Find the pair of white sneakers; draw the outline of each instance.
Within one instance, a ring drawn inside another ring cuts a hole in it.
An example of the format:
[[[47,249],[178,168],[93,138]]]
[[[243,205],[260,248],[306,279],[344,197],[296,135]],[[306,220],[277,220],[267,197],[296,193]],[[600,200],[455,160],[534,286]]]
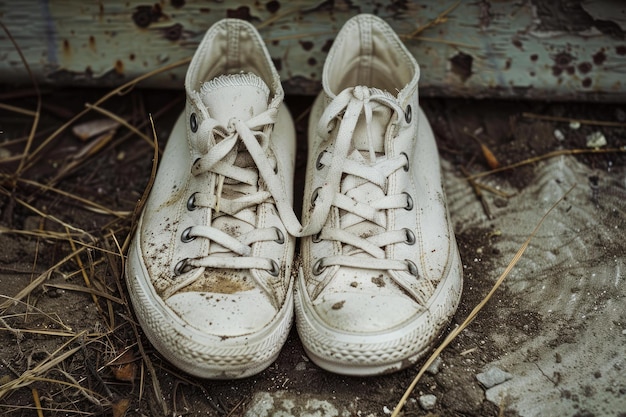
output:
[[[310,116],[306,181],[301,225],[293,210],[293,183],[296,140],[292,118],[283,103],[283,92],[277,71],[257,30],[247,22],[226,18],[211,27],[196,51],[186,75],[186,108],[172,131],[128,255],[126,270],[129,292],[140,324],[153,345],[175,366],[198,377],[223,379],[247,377],[263,370],[276,359],[288,335],[295,314],[300,339],[312,361],[328,371],[350,375],[371,375],[391,372],[413,364],[426,352],[456,310],[462,289],[462,268],[442,186],[439,159],[432,130],[418,103],[419,65],[387,23],[371,14],[350,18],[334,41],[323,69],[323,91],[314,103]],[[299,263],[295,257],[295,237],[301,237]]]

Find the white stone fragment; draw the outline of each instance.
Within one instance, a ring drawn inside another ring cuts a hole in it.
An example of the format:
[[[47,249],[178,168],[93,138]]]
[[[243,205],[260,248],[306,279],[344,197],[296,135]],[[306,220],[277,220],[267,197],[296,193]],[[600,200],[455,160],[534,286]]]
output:
[[[586,146],[589,148],[598,148],[607,145],[607,141],[605,137],[602,132],[596,131],[586,137],[587,141]]]
[[[555,129],[553,133],[555,138],[559,141],[563,141],[565,139],[565,135],[564,134],[561,130],[557,129]]]
[[[431,410],[435,407],[437,401],[437,397],[435,395],[431,394],[426,394],[421,396],[420,396],[418,400],[421,407],[426,411]]]
[[[486,388],[490,388],[496,385],[498,385],[512,378],[513,375],[500,369],[496,367],[492,367],[487,371],[476,375],[477,380]]]
[[[443,363],[442,359],[438,356],[429,366],[426,370],[426,372],[432,375],[436,375],[440,370],[441,366]]]

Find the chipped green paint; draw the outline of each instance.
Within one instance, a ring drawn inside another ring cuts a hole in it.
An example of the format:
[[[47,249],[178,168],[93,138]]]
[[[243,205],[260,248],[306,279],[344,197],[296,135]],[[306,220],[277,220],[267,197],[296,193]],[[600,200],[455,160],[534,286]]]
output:
[[[414,37],[409,36],[457,2],[453,0],[438,2],[336,0],[332,1],[194,1],[176,0],[153,2],[111,0],[103,2],[25,0],[18,5],[0,2],[0,18],[18,43],[34,73],[41,82],[56,85],[117,85],[162,66],[191,56],[207,28],[222,17],[235,17],[248,20],[257,26],[265,39],[288,94],[313,94],[319,90],[323,63],[334,36],[348,18],[358,13],[374,13],[387,20],[402,37],[422,67],[421,90],[422,95],[519,98],[624,100],[626,96],[624,73],[626,69],[626,2],[607,0],[491,0],[463,1],[444,20]],[[0,81],[4,83],[28,83],[29,79],[17,52],[5,34],[0,31]],[[146,80],[144,86],[181,88],[186,68],[182,67]]]

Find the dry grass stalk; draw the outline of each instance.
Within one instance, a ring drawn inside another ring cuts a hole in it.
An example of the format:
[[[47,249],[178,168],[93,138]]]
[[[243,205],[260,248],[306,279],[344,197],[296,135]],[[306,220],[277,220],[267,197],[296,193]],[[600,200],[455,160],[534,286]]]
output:
[[[461,165],[460,169],[466,177],[469,184],[470,184],[481,204],[484,212],[488,219],[494,219],[487,201],[481,190],[481,188],[475,179],[470,178],[467,169]]]
[[[14,46],[30,78],[37,97],[37,104],[30,131],[20,162],[18,169],[17,169],[15,177],[18,177],[24,166],[37,130],[40,118],[40,113],[42,105],[42,100],[41,93],[39,86],[21,49],[8,29],[1,20],[0,25],[3,29]]]
[[[43,412],[41,408],[41,405],[39,397],[38,391],[36,388],[32,388],[31,392],[32,392],[35,405],[38,417],[43,417]]]
[[[78,120],[91,111],[94,106],[97,107],[111,98],[117,95],[122,95],[126,93],[136,85],[142,81],[160,73],[166,72],[172,69],[189,64],[192,58],[186,58],[144,74],[112,90],[99,99],[89,107],[87,107],[54,131],[54,132],[45,139],[28,157],[28,164],[23,169],[28,169],[32,167],[36,158],[42,151],[46,147],[68,128],[74,124]]]
[[[86,104],[87,109],[92,109],[106,116],[127,128],[142,139],[151,146],[155,146],[154,145],[153,141],[142,132],[122,118],[115,114],[97,105]]]
[[[139,208],[134,211],[136,219],[154,179],[159,152],[152,114],[150,120],[154,141],[138,129],[148,124],[144,121],[136,126],[119,116],[99,106],[110,98],[127,93],[139,82],[154,75],[188,63],[191,59],[185,59],[141,76],[111,91],[73,116],[69,121],[50,133],[35,147],[34,138],[42,104],[40,99],[36,113],[26,110],[20,112],[36,119],[29,136],[10,145],[24,144],[22,154],[10,160],[21,162],[13,174],[0,174],[0,181],[10,189],[0,188],[0,194],[5,194],[14,205],[20,205],[40,218],[41,227],[30,230],[17,230],[0,225],[0,232],[32,237],[45,243],[51,240],[68,245],[70,253],[45,271],[36,275],[35,279],[12,298],[5,298],[0,305],[0,312],[5,313],[8,308],[21,304],[31,314],[44,314],[31,304],[28,298],[34,290],[53,288],[86,293],[98,309],[100,315],[109,326],[107,332],[89,331],[74,332],[57,319],[53,319],[62,328],[41,330],[11,327],[6,320],[19,318],[20,314],[3,315],[0,319],[4,331],[11,331],[18,340],[28,334],[47,337],[51,340],[69,338],[62,346],[30,369],[16,375],[15,379],[0,386],[0,399],[16,390],[37,382],[62,387],[58,394],[47,394],[44,400],[62,404],[53,398],[60,393],[67,400],[67,387],[78,391],[82,398],[71,402],[72,407],[42,408],[36,388],[32,390],[34,406],[15,406],[15,408],[35,410],[39,413],[77,407],[68,411],[77,414],[91,414],[79,410],[86,401],[98,407],[108,407],[116,415],[122,415],[131,403],[127,398],[112,403],[111,392],[100,375],[108,366],[93,371],[88,375],[107,395],[103,397],[82,387],[87,377],[80,380],[72,370],[72,356],[81,349],[85,349],[84,341],[100,341],[90,349],[102,349],[106,352],[115,352],[116,360],[107,362],[121,367],[118,380],[134,383],[135,369],[139,369],[139,401],[143,393],[145,368],[150,374],[155,400],[164,413],[168,412],[156,371],[143,347],[137,326],[132,319],[122,282],[124,255],[129,240],[120,243],[116,235],[128,233],[132,218],[130,211],[116,211],[90,200],[56,188],[51,184],[75,172],[76,168],[108,146],[115,145],[135,135],[148,142],[154,149],[154,165],[149,186],[142,199]],[[115,140],[113,134],[98,139],[57,171],[51,182],[45,185],[22,175],[44,156],[43,150],[87,112],[98,112],[114,122],[125,126],[129,131],[123,138]],[[89,232],[58,217],[56,213],[33,202],[38,197],[52,193],[57,203],[60,196],[80,209],[106,214],[114,217],[98,232]],[[84,285],[65,283],[47,283],[53,273],[71,260],[77,265],[73,272],[62,272],[65,279],[81,274]],[[117,330],[128,325],[132,328],[136,341],[120,355],[116,347],[124,338],[123,333]],[[134,361],[128,364],[116,363],[122,355],[132,354],[131,349],[137,348],[141,356],[138,368]],[[107,261],[115,280],[112,286],[96,268]],[[43,227],[48,220],[65,228],[65,233],[47,230]],[[35,188],[35,195],[21,198],[19,185]],[[126,319],[118,328],[114,323],[119,311],[119,305],[127,312],[118,315]],[[63,377],[55,380],[45,375],[52,371],[60,373]],[[171,109],[179,100],[171,102],[155,114]],[[82,346],[70,346],[79,338],[83,340]]]
[[[522,113],[522,117],[526,118],[530,118],[539,120],[571,123],[576,122],[582,124],[599,126],[608,127],[619,127],[623,128],[626,127],[626,123],[605,121],[586,119],[571,118],[565,117],[543,115],[527,112]]]
[[[416,37],[421,33],[430,28],[446,22],[448,21],[448,15],[453,11],[461,4],[462,0],[456,0],[458,1],[447,9],[442,12],[434,19],[425,25],[419,27],[414,31],[410,34],[406,36],[408,39],[412,39]]]
[[[474,179],[483,177],[497,173],[514,169],[523,166],[535,163],[544,160],[559,156],[568,155],[593,154],[616,153],[626,153],[626,147],[619,148],[611,148],[601,149],[597,148],[589,149],[569,149],[553,151],[539,156],[530,158],[505,166],[475,174],[468,176],[467,179]]]
[[[57,314],[49,314],[35,306],[31,305],[23,301],[15,300],[15,298],[2,295],[0,295],[0,298],[3,298],[12,302],[16,305],[20,304],[24,306],[26,311],[30,311],[27,313],[22,313],[6,314],[0,317],[0,321],[1,319],[4,323],[4,319],[10,319],[23,316],[25,318],[28,313],[30,316],[39,315],[43,316],[55,325],[63,329],[67,332],[71,332],[72,328],[64,324]],[[15,330],[20,331],[23,329],[12,329]]]
[[[463,322],[451,332],[447,336],[444,340],[435,350],[428,359],[422,366],[420,370],[396,406],[390,417],[398,417],[408,398],[423,375],[428,367],[432,364],[441,353],[476,317],[495,293],[521,258],[541,226],[550,213],[566,198],[576,185],[575,183],[563,196],[552,205],[540,219],[500,276],[498,278],[489,292],[478,305],[474,308]]]
[[[0,103],[0,109],[2,109],[16,113],[24,115],[33,117],[37,116],[37,112],[33,111],[4,103]]]
[[[21,178],[16,180],[24,184],[38,188],[43,192],[50,191],[83,204],[85,209],[102,214],[108,214],[120,218],[125,218],[131,213],[127,211],[118,211],[112,210],[100,204],[87,199],[51,186],[47,185],[31,180]],[[1,174],[0,174],[0,178],[7,177]]]
[[[69,345],[85,334],[83,331],[62,345],[45,359],[38,363],[34,368],[24,371],[19,377],[8,382],[0,386],[0,399],[12,391],[25,387],[36,381],[40,381],[45,380],[41,377],[81,349],[81,346],[76,347],[63,352]],[[68,384],[68,382],[53,380],[53,382],[63,384]]]
[[[57,223],[67,229],[77,232],[86,236],[91,236],[87,232],[81,229],[63,221],[55,216],[46,213],[40,210],[23,200],[13,195],[9,192],[1,188],[0,189],[0,194],[4,194],[10,198],[14,201],[18,203],[42,218]]]
[[[122,299],[106,292],[97,289],[91,288],[86,288],[82,286],[78,285],[70,284],[49,284],[44,284],[44,288],[54,288],[63,290],[80,292],[89,294],[93,294],[94,296],[104,298],[121,305],[125,302]]]
[[[5,310],[10,307],[14,305],[26,297],[34,290],[48,280],[52,272],[85,250],[85,247],[81,247],[73,251],[73,252],[66,256],[54,265],[41,274],[27,286],[21,290],[18,294],[1,304],[0,305],[0,310]]]
[[[158,138],[156,132],[156,131],[151,113],[149,116],[153,134],[154,146],[153,161],[151,173],[148,183],[140,199],[136,205],[132,215],[130,230],[124,243],[121,249],[123,254],[127,250],[135,230],[136,224],[151,190],[155,180],[158,166],[159,154]]]

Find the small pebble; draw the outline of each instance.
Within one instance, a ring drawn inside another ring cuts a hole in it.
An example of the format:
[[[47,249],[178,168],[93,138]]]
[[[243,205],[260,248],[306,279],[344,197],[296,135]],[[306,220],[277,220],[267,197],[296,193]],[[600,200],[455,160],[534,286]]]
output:
[[[435,406],[437,401],[437,397],[435,395],[431,394],[427,394],[419,397],[419,403],[422,408],[427,411],[432,410]]]
[[[437,357],[433,362],[426,370],[426,372],[432,375],[435,375],[439,373],[441,366],[443,362],[441,358],[442,357]]]
[[[557,129],[555,129],[553,135],[554,133],[554,137],[559,141],[563,141],[565,138],[565,136],[561,130]]]
[[[496,385],[498,385],[512,378],[513,375],[500,369],[496,367],[493,367],[485,372],[476,375],[477,380],[486,388],[490,388]]]
[[[605,137],[601,132],[597,131],[587,136],[587,141],[586,146],[589,148],[599,148],[607,145],[607,141]]]
[[[581,125],[580,122],[576,121],[571,121],[569,125],[570,129],[575,130],[579,129]]]
[[[304,362],[300,362],[296,364],[295,369],[297,371],[305,371],[306,369],[306,363]]]

